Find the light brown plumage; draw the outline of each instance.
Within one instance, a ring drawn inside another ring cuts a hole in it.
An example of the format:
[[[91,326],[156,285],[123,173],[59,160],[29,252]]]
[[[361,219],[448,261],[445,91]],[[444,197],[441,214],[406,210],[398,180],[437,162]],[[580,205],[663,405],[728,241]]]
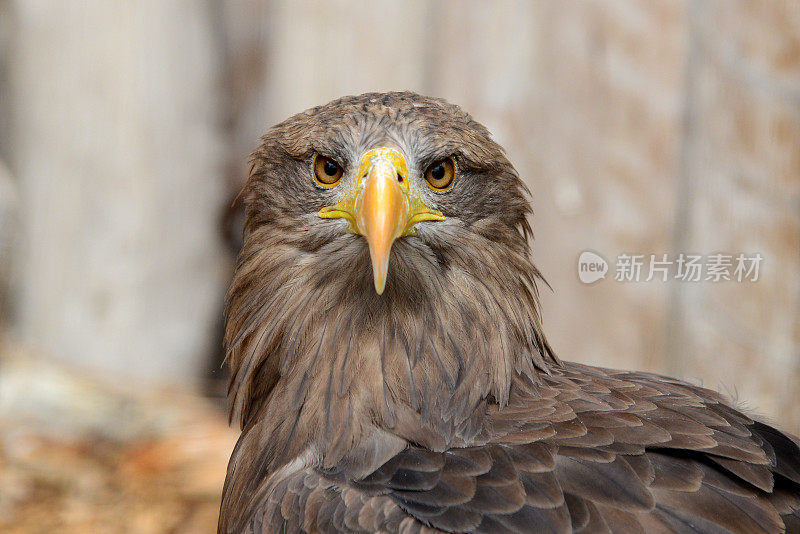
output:
[[[539,318],[535,268],[529,256],[526,190],[489,132],[454,105],[410,93],[374,93],[338,100],[293,117],[271,129],[254,155],[252,173],[243,194],[247,214],[246,237],[228,299],[226,343],[231,371],[231,416],[242,424],[242,434],[229,464],[219,523],[219,532],[800,532],[800,451],[794,439],[741,413],[719,394],[666,377],[562,363],[547,345]],[[364,153],[378,147],[394,147],[406,156],[411,190],[446,220],[418,222],[413,234],[393,242],[386,290],[379,296],[373,286],[370,252],[363,237],[350,233],[344,219],[320,219],[319,211],[340,201]],[[457,177],[447,191],[425,190],[423,174],[431,163],[453,156]],[[314,182],[312,166],[315,153],[336,160],[345,171],[341,187],[321,187]]]

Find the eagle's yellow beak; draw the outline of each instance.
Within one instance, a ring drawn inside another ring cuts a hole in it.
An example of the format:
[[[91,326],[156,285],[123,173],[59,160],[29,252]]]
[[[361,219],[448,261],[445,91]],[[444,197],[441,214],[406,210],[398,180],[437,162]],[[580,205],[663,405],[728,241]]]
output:
[[[377,148],[363,154],[356,177],[350,182],[354,184],[352,189],[345,192],[344,198],[335,205],[323,208],[318,215],[322,218],[346,218],[350,223],[350,231],[366,237],[370,252],[375,290],[382,295],[386,284],[391,247],[395,240],[404,236],[415,235],[415,223],[423,221],[440,221],[446,219],[442,213],[426,206],[411,187],[406,160],[396,148]]]

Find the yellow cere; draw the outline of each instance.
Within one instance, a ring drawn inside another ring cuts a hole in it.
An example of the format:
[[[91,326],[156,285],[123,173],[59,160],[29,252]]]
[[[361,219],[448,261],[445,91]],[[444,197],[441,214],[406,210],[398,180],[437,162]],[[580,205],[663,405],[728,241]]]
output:
[[[411,236],[416,235],[415,223],[426,221],[442,221],[446,218],[441,212],[426,205],[419,194],[412,189],[406,159],[398,149],[391,147],[381,147],[370,150],[363,155],[359,164],[354,187],[346,191],[343,198],[334,205],[323,208],[318,213],[318,217],[327,219],[342,218],[348,220],[350,224],[348,230],[353,233],[364,235],[363,229],[358,228],[356,209],[357,198],[362,195],[371,169],[379,163],[382,168],[387,162],[392,169],[392,177],[399,175],[397,182],[406,205],[402,211],[407,214],[401,236]],[[375,169],[382,174],[390,171],[382,169]]]

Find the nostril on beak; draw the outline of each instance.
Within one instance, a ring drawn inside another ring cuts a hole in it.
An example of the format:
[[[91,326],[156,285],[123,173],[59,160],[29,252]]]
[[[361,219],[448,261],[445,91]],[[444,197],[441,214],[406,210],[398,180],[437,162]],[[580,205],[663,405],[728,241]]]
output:
[[[397,173],[397,179],[399,183],[401,183],[403,182],[403,178],[401,174],[399,173]]]

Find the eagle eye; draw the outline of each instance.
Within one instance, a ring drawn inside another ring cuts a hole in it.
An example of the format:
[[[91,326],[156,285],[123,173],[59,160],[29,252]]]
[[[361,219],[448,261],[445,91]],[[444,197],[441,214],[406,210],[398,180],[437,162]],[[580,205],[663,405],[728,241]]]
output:
[[[425,178],[429,186],[435,191],[445,191],[451,186],[455,176],[455,165],[453,159],[449,157],[433,163],[425,170]]]
[[[320,186],[327,187],[331,187],[336,185],[341,179],[343,174],[343,170],[342,166],[329,157],[323,156],[318,154],[314,156],[313,167],[315,179]]]

